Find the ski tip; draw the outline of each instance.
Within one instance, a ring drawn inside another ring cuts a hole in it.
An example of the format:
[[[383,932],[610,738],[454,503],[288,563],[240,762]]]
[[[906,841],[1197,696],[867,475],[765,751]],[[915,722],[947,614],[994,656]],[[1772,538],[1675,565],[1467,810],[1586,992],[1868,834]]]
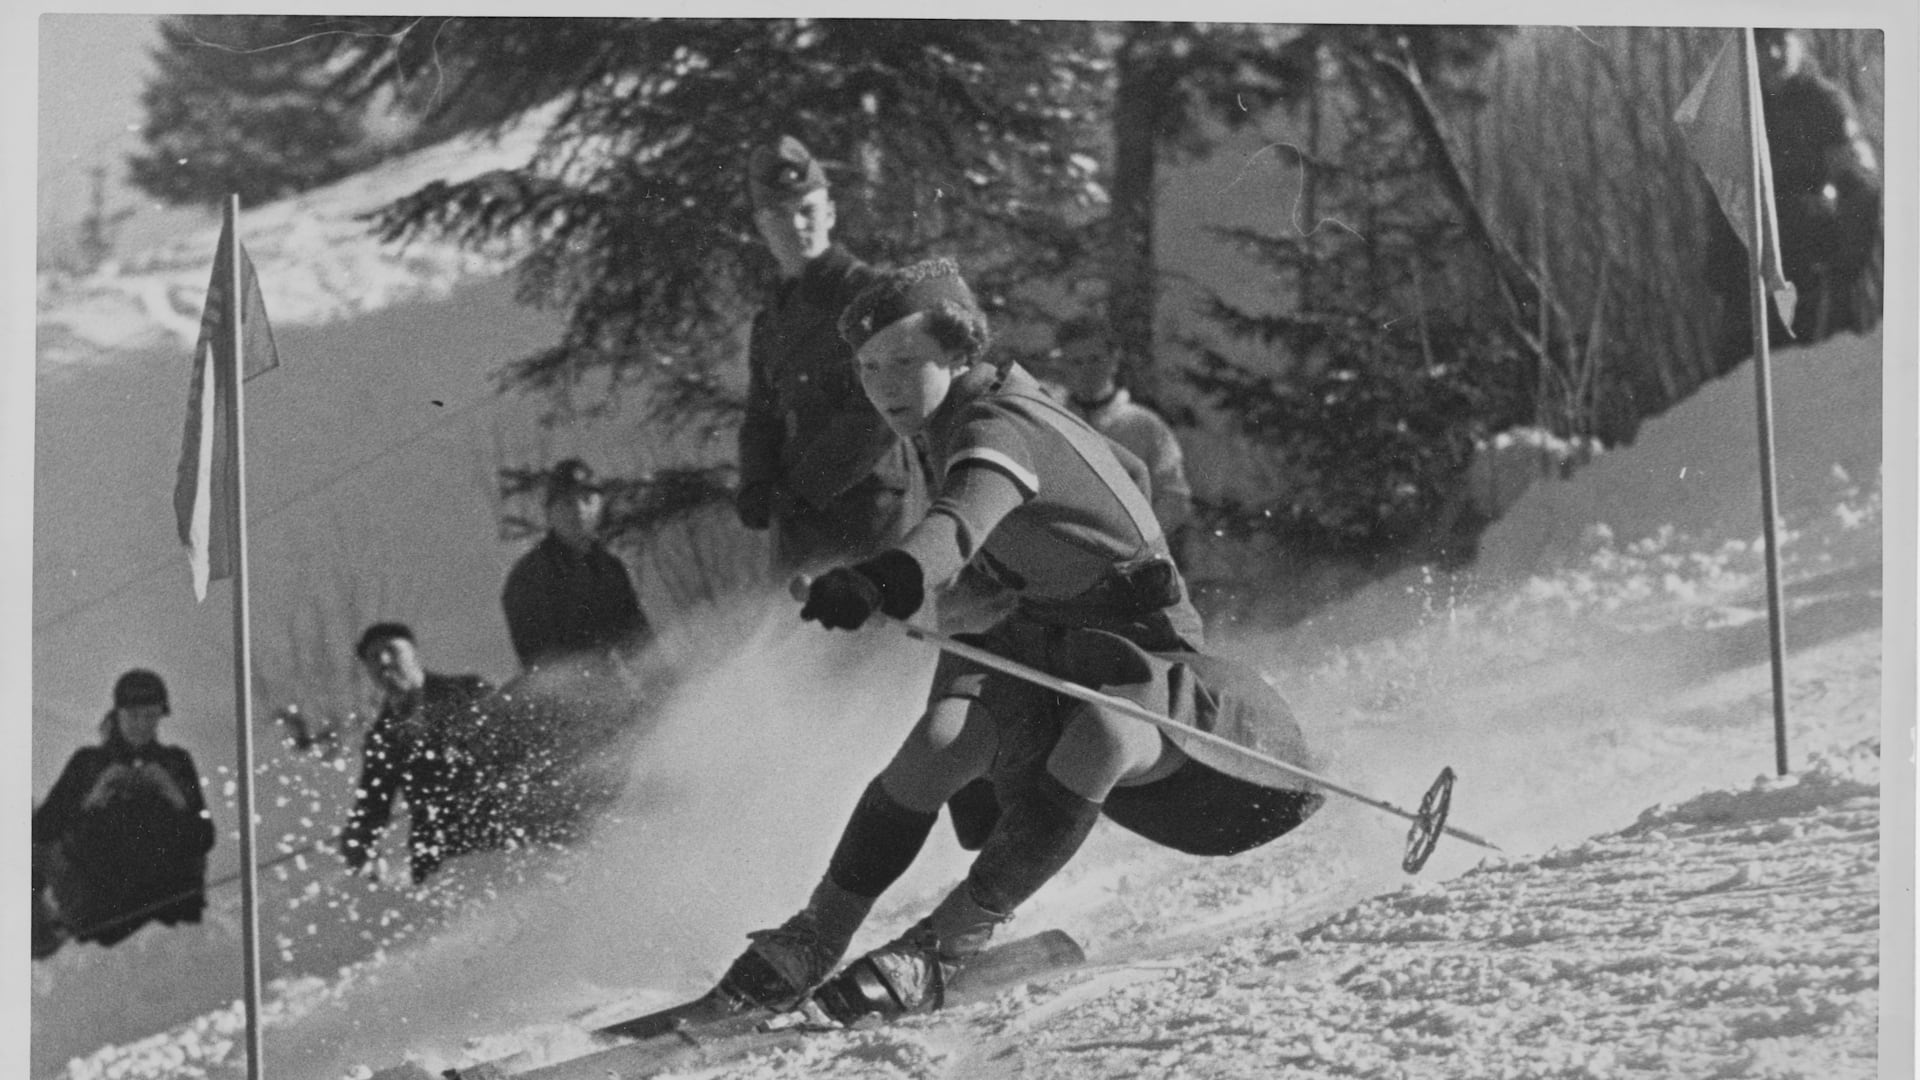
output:
[[[442,1072],[440,1080],[507,1080],[511,1074],[497,1062],[488,1062],[457,1069],[447,1069]]]
[[[1044,947],[1050,962],[1060,966],[1076,966],[1086,962],[1087,956],[1082,945],[1067,932],[1057,929],[1049,929],[1034,935]]]

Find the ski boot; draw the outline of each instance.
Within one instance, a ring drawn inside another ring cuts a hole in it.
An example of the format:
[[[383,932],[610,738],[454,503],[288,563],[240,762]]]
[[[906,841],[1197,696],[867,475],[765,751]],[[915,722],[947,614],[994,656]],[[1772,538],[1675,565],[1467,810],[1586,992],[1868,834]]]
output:
[[[796,1008],[825,980],[844,953],[844,943],[837,945],[825,939],[811,909],[804,909],[777,928],[749,933],[753,944],[733,962],[713,992],[741,1009],[784,1011]]]
[[[972,927],[943,941],[931,916],[917,923],[899,938],[853,962],[816,990],[812,1001],[831,1019],[848,1026],[869,1015],[888,1020],[901,1016],[933,1012],[945,1005],[946,989],[968,960],[985,950],[996,923]]]

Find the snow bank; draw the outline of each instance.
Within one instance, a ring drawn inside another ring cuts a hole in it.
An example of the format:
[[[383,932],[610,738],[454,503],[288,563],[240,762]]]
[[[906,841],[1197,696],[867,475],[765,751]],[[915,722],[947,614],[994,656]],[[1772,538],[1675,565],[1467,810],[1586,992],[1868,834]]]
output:
[[[1762,533],[1754,374],[1750,361],[1645,425],[1633,445],[1602,454],[1568,479],[1539,479],[1483,536],[1474,570],[1482,576],[1504,579],[1564,564],[1589,553],[1598,535],[1624,546],[1669,530],[1694,539],[1694,547],[1711,547],[1726,539],[1753,539]],[[1880,335],[1834,339],[1816,349],[1787,348],[1774,352],[1773,387],[1778,504],[1790,520],[1827,511],[1850,491],[1878,484],[1881,458],[1882,344]]]
[[[435,179],[457,184],[493,169],[516,168],[527,161],[553,110],[534,111],[508,127],[499,138],[465,135],[297,196],[258,207],[241,207],[241,240],[257,270],[271,323],[280,327],[330,323],[411,301],[444,298],[463,282],[499,276],[512,264],[506,251],[474,251],[446,242],[423,240],[400,247],[375,243],[364,216]],[[38,275],[38,360],[42,377],[70,364],[114,362],[121,353],[154,347],[190,349],[197,338],[210,265],[220,230],[217,220],[173,242],[104,265],[85,277],[47,271]]]

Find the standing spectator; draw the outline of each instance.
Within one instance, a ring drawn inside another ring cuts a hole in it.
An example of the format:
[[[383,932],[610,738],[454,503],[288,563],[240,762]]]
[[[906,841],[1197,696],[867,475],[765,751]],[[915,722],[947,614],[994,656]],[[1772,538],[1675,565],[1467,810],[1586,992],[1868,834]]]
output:
[[[517,560],[506,577],[501,600],[513,648],[523,668],[531,671],[572,657],[598,661],[622,656],[641,646],[652,634],[626,567],[599,539],[606,498],[590,467],[578,458],[559,461],[546,481],[545,508],[549,530],[541,541]]]
[[[1876,154],[1859,121],[1856,106],[1844,89],[1823,74],[1799,30],[1763,27],[1755,31],[1764,119],[1773,178],[1783,272],[1798,294],[1792,329],[1795,344],[1810,344],[1840,332],[1870,333],[1881,320],[1883,279],[1882,184]],[[1751,350],[1747,252],[1730,227],[1716,213],[1710,241],[1708,273],[1725,300],[1720,350],[1724,357],[1745,357]],[[1787,339],[1776,311],[1769,314],[1770,341],[1778,345]]]
[[[491,785],[485,749],[492,687],[478,675],[446,676],[424,670],[411,629],[397,622],[381,622],[366,629],[355,652],[382,694],[380,709],[364,739],[361,774],[355,801],[339,840],[341,854],[355,873],[370,862],[381,833],[391,821],[394,798],[403,798],[409,810],[408,844],[411,879],[418,885],[447,858],[502,843],[506,825],[489,799]]]
[[[518,560],[506,579],[501,599],[511,639],[524,670],[502,689],[508,720],[493,742],[499,772],[513,775],[511,816],[526,837],[557,841],[572,838],[591,809],[609,804],[622,789],[626,772],[617,742],[642,709],[642,689],[632,662],[653,636],[625,564],[601,540],[606,495],[588,465],[571,457],[552,468],[546,486],[547,536]]]
[[[1184,564],[1185,543],[1192,514],[1191,489],[1185,473],[1182,448],[1168,423],[1149,408],[1133,401],[1128,391],[1118,383],[1118,357],[1104,321],[1092,316],[1079,316],[1065,321],[1057,328],[1053,353],[1054,377],[1063,385],[1072,408],[1090,425],[1140,459],[1149,471],[1153,509],[1168,539],[1176,561]]]
[[[747,178],[755,225],[778,265],[780,282],[752,325],[748,351],[749,383],[746,411],[739,433],[740,488],[735,502],[739,518],[750,529],[771,531],[773,571],[777,578],[863,556],[890,545],[924,509],[927,485],[912,446],[891,431],[861,390],[848,347],[835,330],[840,311],[873,277],[873,270],[830,239],[837,216],[823,169],[801,142],[789,136],[750,155]]]
[[[113,689],[113,706],[101,722],[102,743],[76,751],[31,821],[35,959],[52,954],[67,937],[111,946],[155,919],[166,925],[200,922],[205,905],[206,858],[216,839],[196,766],[187,750],[158,742],[157,723],[171,711],[165,682],[151,670],[133,669],[120,676]]]

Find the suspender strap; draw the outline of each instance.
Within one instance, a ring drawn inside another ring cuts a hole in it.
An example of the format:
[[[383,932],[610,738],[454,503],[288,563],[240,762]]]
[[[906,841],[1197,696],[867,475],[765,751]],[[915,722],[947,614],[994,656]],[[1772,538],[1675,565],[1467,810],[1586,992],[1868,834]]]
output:
[[[1052,399],[1042,395],[1009,390],[1006,395],[1026,403],[1041,405],[1054,419],[1047,425],[1060,434],[1076,453],[1112,491],[1153,553],[1165,554],[1167,549],[1162,529],[1145,495],[1106,444],[1108,440],[1079,417]]]

